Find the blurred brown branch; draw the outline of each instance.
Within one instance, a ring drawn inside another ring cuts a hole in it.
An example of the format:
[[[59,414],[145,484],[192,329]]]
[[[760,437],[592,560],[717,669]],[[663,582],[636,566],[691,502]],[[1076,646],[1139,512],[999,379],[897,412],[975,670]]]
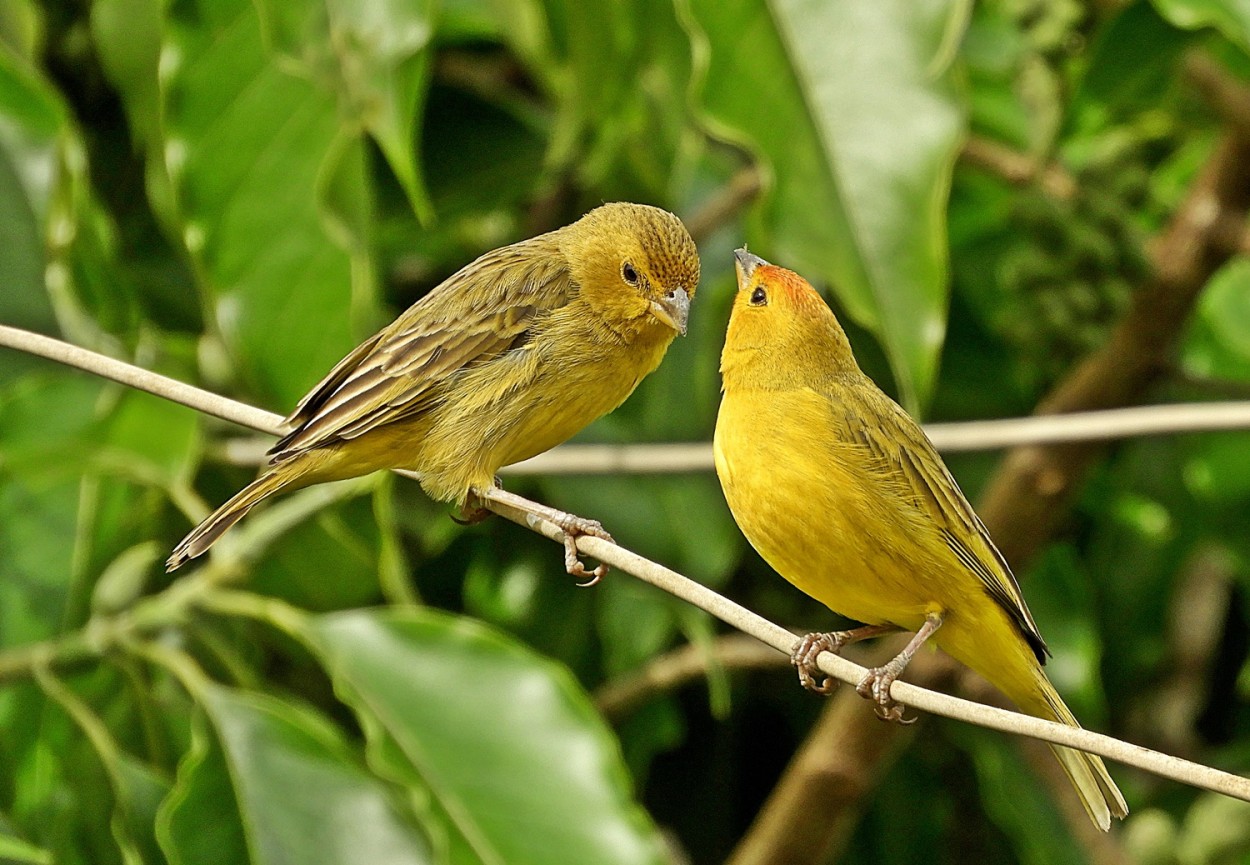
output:
[[[993,174],[1016,186],[1029,186],[1037,183],[1045,193],[1057,199],[1066,200],[1075,197],[1078,190],[1076,180],[1064,167],[1056,163],[1047,163],[987,138],[974,135],[969,137],[959,155],[960,161]]]
[[[1250,201],[1250,129],[1231,122],[1166,228],[1149,247],[1154,274],[1136,295],[1132,307],[1104,345],[1075,366],[1038,405],[1037,414],[1056,414],[1127,406],[1137,401],[1167,368],[1181,329],[1207,280],[1230,258],[1229,230],[1244,227]],[[791,796],[795,775],[806,773],[805,754],[825,752],[856,762],[859,777],[879,777],[886,772],[894,741],[908,733],[899,727],[882,725],[853,690],[843,689],[832,700],[730,861],[735,865],[824,860],[846,842],[853,802],[839,796]],[[1077,489],[1106,447],[1100,442],[1022,446],[1008,453],[990,482],[979,511],[1002,552],[1018,571],[1024,570],[1068,514]],[[957,665],[944,655],[918,672],[911,680],[929,688],[949,679]],[[787,833],[796,819],[808,827],[805,846],[799,850]],[[1087,851],[1100,861],[1120,861],[1123,853],[1110,854],[1101,846]]]
[[[696,242],[703,243],[717,229],[728,223],[748,204],[756,198],[762,189],[762,177],[757,167],[750,165],[738,171],[727,184],[701,206],[699,210],[685,220],[688,229]]]
[[[710,646],[686,644],[655,658],[635,673],[606,683],[595,692],[595,702],[602,713],[609,718],[620,718],[655,695],[674,690],[689,682],[705,677],[711,667],[733,670],[770,669],[788,669],[791,665],[789,658],[746,634],[732,633],[718,637]]]

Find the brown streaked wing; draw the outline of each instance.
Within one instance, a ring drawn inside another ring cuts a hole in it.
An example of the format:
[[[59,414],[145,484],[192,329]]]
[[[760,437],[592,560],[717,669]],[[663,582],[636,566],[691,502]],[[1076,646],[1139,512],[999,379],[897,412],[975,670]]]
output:
[[[486,254],[445,281],[379,333],[347,356],[301,403],[288,421],[298,425],[270,451],[273,462],[338,440],[354,438],[380,426],[421,412],[437,392],[437,386],[458,370],[500,354],[519,341],[542,314],[567,304],[575,291],[564,262],[549,234]]]
[[[846,411],[851,439],[871,451],[876,469],[911,495],[914,504],[930,515],[940,528],[944,540],[962,564],[982,582],[990,597],[1002,607],[1016,624],[1040,662],[1044,663],[1049,651],[1028,608],[1012,571],[994,544],[988,532],[924,433],[899,406],[883,395],[875,395],[870,412]],[[994,561],[988,562],[962,538],[977,536]],[[863,416],[874,416],[880,420],[879,426],[870,426],[862,422]]]

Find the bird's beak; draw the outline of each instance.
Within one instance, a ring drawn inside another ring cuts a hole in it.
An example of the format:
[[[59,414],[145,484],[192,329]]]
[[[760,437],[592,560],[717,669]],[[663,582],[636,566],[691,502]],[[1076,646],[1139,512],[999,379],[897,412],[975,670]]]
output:
[[[658,301],[652,301],[650,308],[652,313],[658,320],[672,328],[680,334],[685,335],[687,328],[690,300],[688,292],[683,288],[676,288],[663,299]]]
[[[739,291],[746,288],[756,268],[761,265],[767,265],[768,262],[753,254],[744,247],[734,251],[734,255]]]

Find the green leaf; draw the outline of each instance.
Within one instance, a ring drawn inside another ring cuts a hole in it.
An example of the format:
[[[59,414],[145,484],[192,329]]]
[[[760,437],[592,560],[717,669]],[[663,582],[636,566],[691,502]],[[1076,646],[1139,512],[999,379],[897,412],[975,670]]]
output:
[[[161,842],[175,865],[248,861],[253,865],[314,862],[329,865],[415,865],[432,861],[428,843],[397,809],[386,786],[359,766],[335,727],[311,710],[268,695],[250,693],[209,684],[197,693],[215,736],[200,732],[162,816]]]
[[[1246,51],[1250,51],[1250,6],[1240,0],[1153,0],[1153,5],[1175,26],[1190,30],[1208,27],[1215,27],[1226,37]]]
[[[174,4],[167,10],[153,0],[110,0],[94,18],[106,67],[122,95],[138,139],[147,140],[148,189],[169,230],[193,257],[208,309],[246,381],[275,404],[289,405],[380,320],[367,248],[371,208],[361,134],[342,124],[347,95],[322,42],[309,46],[314,64],[294,62],[280,40],[268,41],[256,8],[244,0]],[[281,32],[310,32],[325,15],[319,4],[293,3],[267,6],[283,10]],[[143,22],[144,50],[128,47],[124,24],[128,15]],[[154,15],[160,29],[159,63],[155,63],[150,32]]]
[[[1250,259],[1238,256],[1216,273],[1202,293],[1182,347],[1181,356],[1184,369],[1192,375],[1213,379],[1250,380]]]
[[[47,81],[5,45],[0,43],[0,251],[0,322],[44,331],[54,328],[52,309],[44,289],[45,243],[53,196],[61,176],[59,150],[65,136],[65,111],[60,99]]]
[[[1018,750],[1000,737],[986,736],[982,730],[946,724],[946,733],[965,749],[975,766],[981,802],[989,819],[1013,841],[1013,851],[1023,865],[1038,865],[1069,860],[1074,842],[1067,831],[1046,789],[1037,783],[1026,766],[1022,765]]]
[[[632,800],[618,746],[566,669],[550,663],[507,638],[472,621],[424,609],[345,612],[313,619],[309,638],[323,656],[340,696],[355,709],[371,742],[373,760],[402,768],[427,791],[433,818],[441,821],[456,862],[505,863],[653,863],[661,861],[659,835],[644,813]]]
[[[907,405],[914,410],[931,394],[943,337],[947,292],[945,213],[950,177],[964,123],[950,67],[952,39],[962,26],[970,4],[957,0],[919,4],[902,0],[847,0],[833,4],[819,0],[775,0],[767,6],[747,0],[687,0],[693,19],[692,36],[709,55],[699,97],[716,134],[742,141],[761,156],[772,174],[771,187],[758,207],[749,238],[780,264],[799,271],[817,283],[827,282],[849,314],[881,338]]]
[[[51,852],[32,844],[15,834],[4,818],[0,816],[0,861],[6,865],[54,865],[54,859]]]
[[[333,0],[312,4],[293,3],[289,0],[260,0],[258,5],[269,46],[279,52],[287,65],[337,93],[344,115],[372,133],[417,213],[427,222],[433,216],[414,153],[417,114],[423,106],[433,53],[427,50],[433,33],[432,19],[435,4],[430,0]]]
[[[191,747],[180,764],[175,785],[158,812],[156,830],[158,840],[171,865],[195,865],[226,862],[255,864],[249,857],[238,802],[224,754],[209,728],[206,718],[197,714],[192,725]]]

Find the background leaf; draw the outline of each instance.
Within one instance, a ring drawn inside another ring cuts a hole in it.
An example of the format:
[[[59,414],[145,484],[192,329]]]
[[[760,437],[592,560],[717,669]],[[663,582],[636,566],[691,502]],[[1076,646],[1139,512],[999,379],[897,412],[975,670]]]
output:
[[[338,613],[314,621],[310,636],[323,656],[340,695],[357,711],[375,746],[400,753],[445,818],[444,831],[455,838],[451,846],[468,857],[456,861],[527,863],[567,861],[617,863],[659,862],[658,836],[641,811],[629,801],[628,785],[619,752],[579,689],[563,671],[499,635],[469,621],[424,610]]]
[[[758,213],[756,242],[771,256],[827,284],[849,314],[881,338],[905,401],[914,409],[930,398],[944,326],[947,291],[946,255],[943,242],[945,202],[962,122],[951,75],[952,47],[968,10],[965,3],[848,2],[707,3],[691,0],[690,7],[710,51],[710,63],[703,77],[701,100],[716,129],[757,149],[771,167],[776,182]],[[740,63],[745,50],[752,62]]]

